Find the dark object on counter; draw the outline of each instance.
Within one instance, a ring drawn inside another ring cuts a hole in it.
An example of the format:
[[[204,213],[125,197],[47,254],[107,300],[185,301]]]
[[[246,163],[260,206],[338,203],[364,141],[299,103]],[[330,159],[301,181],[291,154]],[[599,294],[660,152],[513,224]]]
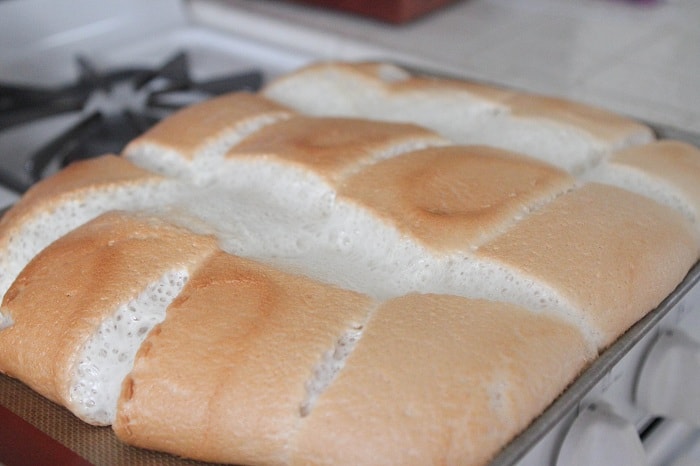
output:
[[[455,0],[389,0],[383,1],[361,0],[293,0],[294,2],[299,3],[338,10],[376,19],[393,24],[401,24],[414,20],[442,7],[455,2]]]

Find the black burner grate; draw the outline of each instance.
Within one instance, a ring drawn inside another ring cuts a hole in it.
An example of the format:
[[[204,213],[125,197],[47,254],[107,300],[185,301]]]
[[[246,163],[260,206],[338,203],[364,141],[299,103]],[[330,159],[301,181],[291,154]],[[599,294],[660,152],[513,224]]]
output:
[[[128,142],[177,109],[227,92],[240,91],[257,91],[262,84],[263,78],[261,71],[254,70],[230,75],[207,81],[194,81],[189,76],[187,54],[179,52],[156,69],[128,68],[103,71],[98,69],[83,56],[76,59],[80,75],[75,83],[54,89],[0,84],[0,135],[21,125],[29,125],[61,115],[77,115],[67,128],[43,141],[37,148],[26,154],[13,171],[0,166],[0,182],[11,188],[22,192],[49,172],[77,160],[108,153],[119,153]]]

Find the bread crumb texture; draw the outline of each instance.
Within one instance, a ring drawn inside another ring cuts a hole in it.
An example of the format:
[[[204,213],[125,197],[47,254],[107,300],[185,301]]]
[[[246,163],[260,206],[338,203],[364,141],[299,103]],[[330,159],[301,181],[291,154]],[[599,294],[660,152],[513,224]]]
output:
[[[655,140],[649,127],[608,112],[566,101],[456,80],[418,76],[388,63],[319,63],[278,78],[257,94],[233,93],[182,110],[132,141],[122,153],[76,163],[36,185],[0,220],[0,369],[93,425],[110,425],[124,443],[204,461],[261,465],[323,464],[484,465],[534,420],[612,342],[671,293],[696,262],[700,251],[700,150],[683,142]]]

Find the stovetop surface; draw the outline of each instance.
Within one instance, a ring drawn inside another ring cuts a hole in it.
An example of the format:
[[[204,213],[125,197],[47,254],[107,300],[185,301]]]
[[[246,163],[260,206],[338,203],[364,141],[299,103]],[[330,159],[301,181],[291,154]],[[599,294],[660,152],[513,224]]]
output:
[[[267,45],[263,42],[191,24],[181,1],[171,0],[108,2],[74,1],[69,15],[61,3],[42,0],[0,3],[0,111],[0,207],[17,200],[6,188],[19,192],[72,160],[111,152],[118,153],[128,141],[177,108],[223,92],[235,90],[256,91],[264,81],[309,62],[312,56]],[[167,75],[148,76],[154,70],[160,70]]]

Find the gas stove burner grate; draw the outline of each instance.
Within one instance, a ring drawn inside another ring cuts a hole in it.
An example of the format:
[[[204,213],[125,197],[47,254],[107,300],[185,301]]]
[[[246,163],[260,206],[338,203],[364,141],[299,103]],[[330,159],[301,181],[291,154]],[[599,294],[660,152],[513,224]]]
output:
[[[0,170],[0,182],[13,189],[22,192],[49,173],[74,161],[109,153],[120,153],[126,143],[178,109],[227,92],[240,91],[257,91],[262,84],[263,78],[261,71],[254,70],[237,73],[205,81],[195,81],[189,76],[187,54],[179,52],[156,69],[130,68],[101,71],[85,57],[78,57],[79,78],[72,84],[52,89],[15,85],[0,85],[0,136],[21,126],[30,126],[57,118],[70,116],[70,123],[24,156],[14,169]]]

